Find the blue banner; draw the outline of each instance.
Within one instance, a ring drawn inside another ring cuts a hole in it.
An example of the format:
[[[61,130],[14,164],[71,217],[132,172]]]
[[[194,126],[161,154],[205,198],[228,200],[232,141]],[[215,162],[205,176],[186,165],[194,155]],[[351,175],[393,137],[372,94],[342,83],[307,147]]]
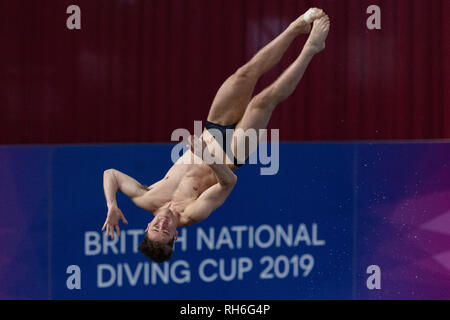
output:
[[[449,144],[417,144],[285,143],[280,145],[279,172],[275,175],[260,175],[260,165],[247,165],[237,170],[238,183],[226,202],[201,223],[180,229],[172,259],[160,265],[148,260],[137,250],[147,224],[153,217],[151,213],[136,207],[128,198],[118,193],[118,204],[130,224],[121,226],[122,236],[111,241],[101,231],[107,212],[103,191],[103,171],[112,168],[122,171],[144,184],[150,185],[163,177],[172,164],[170,156],[173,145],[141,145],[0,147],[2,188],[1,221],[8,221],[2,228],[2,270],[0,289],[2,298],[105,299],[340,299],[389,297],[396,289],[396,278],[382,284],[385,290],[371,291],[366,285],[368,265],[380,265],[382,273],[396,265],[394,251],[389,259],[375,249],[402,243],[401,249],[412,254],[414,245],[403,239],[394,239],[395,235],[391,228],[400,218],[394,214],[396,204],[402,203],[405,193],[398,186],[413,189],[416,179],[428,180],[439,171],[441,176],[448,175]],[[443,179],[423,189],[417,187],[410,198],[421,197],[433,190],[441,193],[450,190],[448,180]],[[431,222],[449,202],[444,193],[434,204],[440,201],[439,213],[428,205],[428,215],[420,223],[429,229],[435,227]],[[439,247],[427,257],[431,260],[441,262],[441,271],[445,269],[448,248]],[[440,297],[450,297],[448,287],[434,282],[434,290],[425,291],[427,297],[437,292]],[[81,273],[81,289],[70,289],[69,279],[75,268]],[[401,282],[401,297],[409,299],[411,286],[420,290],[421,283]],[[424,163],[424,149],[433,163],[433,168]],[[403,268],[410,270],[412,264],[406,263]],[[424,215],[410,210],[412,216]],[[390,243],[380,237],[389,235]],[[402,234],[413,236],[410,229]],[[428,269],[436,267],[428,261]]]

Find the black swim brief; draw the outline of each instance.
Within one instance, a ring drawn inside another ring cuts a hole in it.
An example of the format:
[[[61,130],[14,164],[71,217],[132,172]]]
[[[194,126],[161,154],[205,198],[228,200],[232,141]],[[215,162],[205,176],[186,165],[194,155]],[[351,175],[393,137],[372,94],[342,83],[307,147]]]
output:
[[[207,121],[206,122],[205,128],[211,133],[211,135],[215,137],[218,143],[222,142],[221,147],[228,156],[229,159],[233,158],[234,164],[237,168],[241,167],[245,164],[243,163],[239,163],[237,159],[234,156],[234,155],[231,150],[232,136],[233,138],[234,129],[236,128],[236,124],[224,126]],[[217,139],[216,134],[217,134],[216,130],[218,130],[221,134],[222,135],[222,139]],[[231,153],[231,154],[228,155],[227,153],[227,149],[229,149]],[[215,130],[211,130],[211,129],[215,129]]]

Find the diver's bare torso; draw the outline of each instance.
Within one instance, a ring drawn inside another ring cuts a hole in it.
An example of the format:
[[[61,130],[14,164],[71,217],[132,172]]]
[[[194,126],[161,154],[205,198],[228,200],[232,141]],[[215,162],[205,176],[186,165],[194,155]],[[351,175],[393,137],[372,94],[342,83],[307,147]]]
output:
[[[134,199],[134,203],[141,208],[149,211],[153,213],[160,208],[169,208],[180,217],[179,227],[199,222],[192,219],[183,213],[185,208],[194,201],[207,189],[218,182],[213,170],[204,162],[188,149],[169,170],[161,180],[149,187],[147,192],[143,195]]]
[[[116,193],[118,189],[131,198],[136,205],[158,216],[170,211],[176,216],[178,228],[204,220],[226,200],[237,182],[234,163],[223,151],[223,146],[228,151],[230,146],[234,157],[247,159],[254,149],[247,141],[250,137],[246,134],[248,130],[257,131],[265,129],[276,106],[292,94],[314,56],[325,48],[325,42],[330,26],[330,19],[321,9],[313,8],[293,22],[275,39],[257,53],[252,59],[233,74],[222,84],[213,101],[207,120],[221,131],[235,124],[236,131],[232,138],[220,144],[205,129],[200,140],[202,145],[200,152],[204,151],[203,142],[208,149],[206,156],[210,155],[215,159],[220,159],[222,153],[227,162],[218,163],[214,161],[208,164],[202,161],[198,163],[188,160],[197,156],[189,150],[175,163],[161,180],[146,189],[138,181],[114,169],[104,170],[104,188],[108,209],[107,218],[103,227],[113,238],[115,228],[119,231],[119,220],[127,223],[123,214],[117,206]],[[293,40],[299,35],[306,33],[311,33],[298,57],[282,74],[275,82],[253,97],[253,91],[259,78],[277,64]],[[199,151],[194,142],[194,151]],[[240,153],[241,148],[245,153]],[[171,209],[158,211],[165,208]]]

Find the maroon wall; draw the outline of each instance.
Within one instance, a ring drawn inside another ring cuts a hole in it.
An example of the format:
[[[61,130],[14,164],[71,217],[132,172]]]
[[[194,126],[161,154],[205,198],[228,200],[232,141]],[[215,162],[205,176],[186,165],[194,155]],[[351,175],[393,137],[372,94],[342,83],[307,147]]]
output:
[[[450,138],[449,46],[450,22],[445,14],[450,12],[449,0],[325,0],[321,1],[279,0],[0,0],[0,143],[82,143],[115,142],[169,142],[171,132],[178,127],[193,128],[193,120],[204,120],[216,91],[225,78],[273,38],[297,16],[311,6],[320,6],[331,16],[332,28],[325,51],[315,58],[296,92],[277,109],[270,123],[270,127],[279,128],[282,140],[337,140]],[[280,65],[261,80],[258,90],[272,81],[299,53],[306,37],[300,37],[289,50]],[[382,30],[370,31],[364,26],[368,15],[364,12],[369,4],[378,4],[382,10]],[[82,28],[79,32],[66,29],[66,7],[71,4],[80,5],[82,12]]]

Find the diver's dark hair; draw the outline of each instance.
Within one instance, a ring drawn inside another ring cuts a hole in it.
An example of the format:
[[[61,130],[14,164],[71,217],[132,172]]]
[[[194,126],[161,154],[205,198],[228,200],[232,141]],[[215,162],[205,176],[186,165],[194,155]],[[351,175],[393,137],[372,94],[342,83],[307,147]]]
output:
[[[148,237],[148,233],[146,231],[144,238],[139,247],[139,251],[145,255],[149,259],[159,263],[170,260],[173,252],[173,247],[174,239],[167,243],[162,243],[155,241],[150,240]]]

